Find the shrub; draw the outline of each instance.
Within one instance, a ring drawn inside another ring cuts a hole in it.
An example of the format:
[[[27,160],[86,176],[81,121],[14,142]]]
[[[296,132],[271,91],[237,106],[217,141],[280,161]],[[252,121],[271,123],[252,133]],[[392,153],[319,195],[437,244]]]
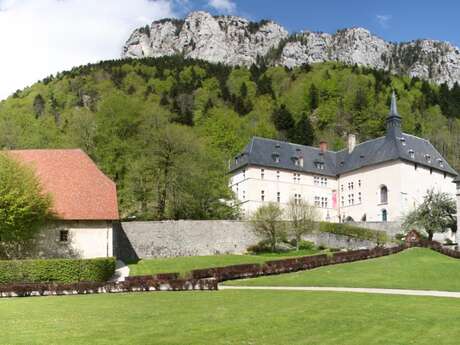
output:
[[[374,241],[380,244],[390,241],[386,232],[358,227],[347,224],[338,223],[320,222],[320,231],[323,232],[352,237],[357,238],[363,240],[367,240]]]
[[[315,249],[315,244],[313,242],[309,241],[302,240],[299,242],[299,246],[298,246],[300,250],[310,250]]]
[[[107,281],[114,273],[115,269],[115,258],[98,258],[96,259],[68,259],[16,260],[0,261],[0,284],[17,283],[40,283],[48,282],[71,283],[84,281],[99,282]]]

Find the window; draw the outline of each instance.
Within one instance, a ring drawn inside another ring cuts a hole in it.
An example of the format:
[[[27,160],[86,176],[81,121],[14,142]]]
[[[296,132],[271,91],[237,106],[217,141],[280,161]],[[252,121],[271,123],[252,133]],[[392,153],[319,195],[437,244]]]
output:
[[[362,184],[361,180],[358,180],[358,187],[361,187],[362,185]]]
[[[277,180],[281,179],[280,178],[280,171],[275,172],[277,173]]]
[[[388,210],[384,209],[382,211],[382,222],[387,222],[388,216],[387,211]]]
[[[324,162],[315,162],[315,168],[319,169],[320,170],[324,170],[325,167]]]
[[[274,161],[277,163],[281,162],[280,161],[280,160],[279,156],[275,155],[277,156],[274,156]]]
[[[328,179],[325,177],[321,177],[320,182],[321,180],[321,185],[322,187],[326,187],[328,182]]]
[[[358,203],[361,204],[362,202],[362,195],[360,191],[358,194]]]
[[[380,188],[380,203],[382,204],[386,204],[388,201],[388,190],[386,186],[384,185],[383,184]]]
[[[261,169],[261,179],[264,179],[264,169]]]
[[[345,206],[345,203],[344,196],[341,196],[341,206]]]
[[[444,163],[443,163],[442,159],[438,159],[439,166],[442,168],[444,167]]]
[[[246,170],[244,169],[243,169],[243,179],[247,178],[246,177],[245,172],[246,174]]]
[[[315,185],[319,185],[320,183],[320,177],[316,176],[314,176],[314,183]]]
[[[328,206],[328,201],[327,197],[321,197],[321,207],[323,208],[327,208]]]
[[[429,154],[425,154],[425,158],[428,163],[431,163],[431,156]]]
[[[301,200],[301,195],[299,194],[294,194],[294,204],[296,205],[300,204]]]
[[[265,199],[265,195],[263,189],[261,192],[261,201],[264,201]]]
[[[300,173],[293,173],[293,178],[294,182],[300,182]]]
[[[315,196],[315,202],[314,202],[316,207],[320,207],[321,203],[320,198],[319,196]]]
[[[344,191],[344,187],[342,183],[341,185],[341,191],[343,192]]]
[[[59,235],[59,241],[62,242],[68,242],[69,238],[69,231],[67,230],[60,230]]]
[[[235,165],[239,164],[238,163],[238,157],[236,157],[235,160]]]
[[[277,192],[277,202],[280,203],[280,192]]]
[[[405,138],[400,138],[401,143],[404,147],[406,145],[406,141]]]
[[[245,198],[245,191],[243,189],[242,195],[244,201]]]
[[[418,166],[418,164],[414,164],[414,170],[417,170]]]
[[[409,152],[409,155],[411,159],[414,159],[415,158],[415,154],[414,150],[411,149],[407,152]]]

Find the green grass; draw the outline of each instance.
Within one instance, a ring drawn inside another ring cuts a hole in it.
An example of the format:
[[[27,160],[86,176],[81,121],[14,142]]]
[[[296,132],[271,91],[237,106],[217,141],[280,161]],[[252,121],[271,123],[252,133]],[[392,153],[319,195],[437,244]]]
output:
[[[48,344],[117,344],[240,345],[303,344],[316,345],[360,345],[455,344],[459,344],[460,330],[457,326],[460,299],[342,293],[263,291],[221,291],[217,292],[144,293],[10,299],[0,300],[1,344]]]
[[[260,263],[271,260],[281,259],[289,257],[313,255],[319,253],[319,250],[313,249],[311,250],[302,250],[283,253],[267,253],[256,255],[226,255],[183,257],[160,259],[150,259],[140,260],[138,263],[129,265],[131,276],[138,275],[148,275],[160,273],[164,273],[177,272],[183,275],[192,270],[197,269],[243,264]]]
[[[418,248],[412,248],[397,254],[375,259],[350,263],[327,266],[316,269],[274,276],[268,276],[252,279],[231,281],[224,284],[233,285],[268,286],[304,286],[363,287],[386,288],[416,289],[431,290],[460,291],[460,260],[448,257],[428,249]]]

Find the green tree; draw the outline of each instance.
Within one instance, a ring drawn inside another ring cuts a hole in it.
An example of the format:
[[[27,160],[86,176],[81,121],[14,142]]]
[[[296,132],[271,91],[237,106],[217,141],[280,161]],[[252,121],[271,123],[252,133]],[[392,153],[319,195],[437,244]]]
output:
[[[280,107],[275,110],[272,117],[273,119],[274,124],[277,130],[284,132],[288,132],[289,131],[294,127],[295,123],[292,115],[287,108],[285,104],[282,104]]]
[[[314,232],[316,222],[320,219],[317,208],[305,201],[301,199],[300,200],[290,199],[287,208],[287,215],[290,222],[290,232],[294,237],[296,241],[296,249],[299,250],[299,246],[303,236]]]
[[[317,88],[314,83],[312,83],[309,90],[309,104],[311,111],[315,110],[319,105],[319,92]]]
[[[300,119],[295,126],[289,133],[289,140],[295,143],[303,145],[313,145],[314,141],[314,129],[309,118],[305,112],[302,114]]]
[[[17,162],[14,158],[7,156],[7,154],[0,154],[0,256],[7,258],[20,258],[25,255],[25,251],[33,240],[43,227],[53,216],[51,209],[52,203],[50,196],[44,193],[37,177],[31,168]]]
[[[276,252],[276,247],[279,242],[285,235],[285,227],[282,221],[283,211],[277,203],[269,203],[266,205],[260,206],[254,213],[251,218],[252,229],[256,235],[260,236],[269,243],[272,252]]]
[[[436,192],[433,190],[429,190],[425,196],[423,202],[415,209],[406,215],[403,222],[403,227],[409,230],[411,226],[417,227],[420,230],[426,231],[430,240],[432,240],[434,233],[441,233],[451,229],[455,232],[457,230],[456,213],[456,204],[454,199],[449,194],[442,192]]]

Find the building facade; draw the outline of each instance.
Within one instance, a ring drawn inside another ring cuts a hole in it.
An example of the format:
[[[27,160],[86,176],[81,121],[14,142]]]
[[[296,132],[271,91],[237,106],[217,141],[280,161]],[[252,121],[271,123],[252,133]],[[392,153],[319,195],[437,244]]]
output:
[[[428,140],[404,133],[401,129],[401,118],[397,111],[396,98],[393,93],[390,112],[387,118],[387,127],[385,136],[357,144],[355,135],[349,135],[347,148],[337,152],[328,150],[327,143],[321,142],[319,147],[304,146],[281,141],[254,137],[241,153],[235,157],[230,168],[230,185],[236,196],[244,216],[248,216],[264,203],[271,202],[280,203],[284,208],[290,199],[308,201],[319,209],[322,219],[333,222],[356,221],[369,221],[373,222],[400,221],[402,216],[422,202],[427,190],[431,189],[446,192],[455,197],[455,186],[452,182],[457,173]]]
[[[20,150],[6,151],[7,154],[21,163],[32,168],[37,176],[45,193],[51,195],[53,210],[57,219],[49,223],[39,236],[36,256],[43,257],[76,257],[85,258],[108,257],[113,256],[113,231],[112,222],[119,220],[116,186],[114,182],[101,172],[93,161],[82,151],[82,150],[77,149],[73,150]]]

